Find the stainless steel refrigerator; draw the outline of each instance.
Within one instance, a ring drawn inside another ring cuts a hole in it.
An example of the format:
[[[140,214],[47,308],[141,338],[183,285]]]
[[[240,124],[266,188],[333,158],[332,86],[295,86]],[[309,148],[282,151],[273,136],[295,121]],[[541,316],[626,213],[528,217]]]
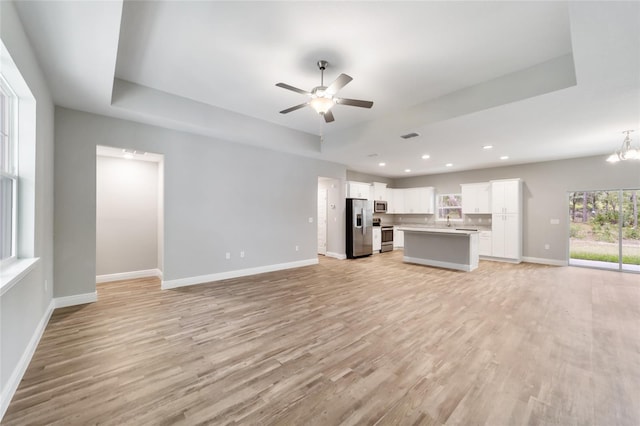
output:
[[[346,198],[346,252],[348,258],[353,258],[372,255],[372,230],[373,202],[365,199]]]

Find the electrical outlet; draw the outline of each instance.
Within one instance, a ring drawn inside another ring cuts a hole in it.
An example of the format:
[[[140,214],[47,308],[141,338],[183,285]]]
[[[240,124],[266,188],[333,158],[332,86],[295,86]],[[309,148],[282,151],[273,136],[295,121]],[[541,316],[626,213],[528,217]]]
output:
[[[225,256],[228,261],[231,257],[231,253],[230,252],[226,252],[226,256]]]
[[[245,254],[245,253],[244,251],[240,251],[240,258],[244,258]]]
[[[544,248],[546,249],[544,250],[549,250],[550,249],[550,245],[549,244],[545,244]]]
[[[313,217],[309,217],[308,220],[309,223],[313,223]]]

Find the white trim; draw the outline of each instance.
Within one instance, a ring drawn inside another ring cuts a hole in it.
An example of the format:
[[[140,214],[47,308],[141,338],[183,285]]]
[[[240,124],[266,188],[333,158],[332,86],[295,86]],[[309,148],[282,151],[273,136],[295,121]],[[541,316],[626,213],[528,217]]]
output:
[[[54,300],[51,300],[47,308],[33,334],[18,363],[12,373],[5,387],[0,394],[0,420],[2,419],[8,407],[11,400],[14,395],[23,376],[33,356],[50,318],[54,310]]]
[[[341,254],[333,252],[327,252],[325,256],[335,258],[341,260],[345,260],[346,258],[346,254]]]
[[[115,281],[135,279],[140,278],[153,277],[157,277],[162,278],[162,273],[159,269],[155,268],[155,269],[142,270],[110,274],[100,275],[96,275],[96,283],[102,283]]]
[[[3,266],[0,276],[0,296],[4,294],[31,271],[37,264],[40,258],[29,258],[25,259],[18,259],[12,262],[9,266],[5,267]]]
[[[528,257],[523,256],[522,259],[523,262],[533,263],[540,264],[556,266],[568,266],[568,262],[564,260],[550,259],[546,258]]]
[[[91,292],[93,293],[88,293],[56,298],[53,299],[55,309],[66,307],[91,303],[97,302],[97,292]]]
[[[435,260],[427,260],[425,259],[406,256],[403,256],[403,261],[409,263],[419,264],[421,265],[438,267],[458,270],[462,271],[469,272],[477,268],[477,265],[460,264],[448,262],[439,261]]]
[[[318,264],[318,258],[316,258],[292,262],[270,265],[259,267],[230,271],[219,273],[162,281],[161,289],[166,290],[180,287],[200,284],[204,284],[216,281],[240,277],[282,270],[308,266]]]

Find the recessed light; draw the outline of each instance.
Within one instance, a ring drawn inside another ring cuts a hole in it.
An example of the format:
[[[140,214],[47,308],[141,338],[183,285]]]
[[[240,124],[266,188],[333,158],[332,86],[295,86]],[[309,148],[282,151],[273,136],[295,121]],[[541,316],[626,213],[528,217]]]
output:
[[[405,169],[404,171],[407,173],[411,172],[411,169]]]
[[[448,163],[444,165],[447,167],[451,167],[454,165],[452,163]]]
[[[509,156],[502,156],[501,155],[500,160],[505,160],[509,159]]]
[[[381,162],[377,164],[381,167],[387,166],[386,165],[386,163],[385,162]]]
[[[489,150],[493,148],[493,145],[486,145],[482,147],[484,150]]]
[[[425,159],[429,159],[430,157],[431,156],[427,154],[425,154],[420,158]]]

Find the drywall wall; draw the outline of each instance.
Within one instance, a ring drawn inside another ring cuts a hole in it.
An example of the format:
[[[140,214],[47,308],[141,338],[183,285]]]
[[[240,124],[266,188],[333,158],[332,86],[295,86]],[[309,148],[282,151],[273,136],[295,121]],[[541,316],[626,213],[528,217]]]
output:
[[[95,290],[96,204],[96,145],[114,146],[164,154],[164,261],[163,280],[179,280],[241,270],[316,260],[317,240],[317,189],[319,176],[339,179],[343,187],[347,172],[343,165],[296,156],[254,147],[58,107],[56,111],[55,225],[57,257],[55,271],[56,281],[63,284],[56,286],[56,297],[88,293]],[[344,212],[344,194],[336,209]],[[340,252],[344,254],[344,242],[340,241]]]
[[[390,178],[373,175],[354,171],[348,170],[347,173],[347,180],[350,181],[370,183],[377,182],[383,183],[387,183],[390,188],[391,186],[395,179]]]
[[[40,258],[34,268],[5,293],[0,296],[0,418],[8,404],[8,400],[21,377],[20,370],[26,366],[33,343],[37,343],[37,338],[50,312],[52,298],[53,278],[53,163],[54,107],[46,81],[26,36],[12,2],[0,2],[0,37],[36,100],[35,147],[29,148],[35,150],[34,179],[24,183],[29,186],[33,215],[32,219],[33,229],[30,255]]]
[[[394,180],[393,187],[402,188],[424,186],[432,186],[436,188],[436,193],[460,193],[460,184],[479,182],[507,178],[521,178],[523,182],[523,257],[564,261],[568,261],[568,239],[569,225],[567,192],[572,191],[625,188],[640,188],[640,165],[636,162],[623,162],[612,164],[605,162],[606,156],[590,157],[537,163],[433,175],[403,178]],[[551,219],[559,219],[560,223],[556,226],[550,223]],[[544,249],[545,244],[549,244],[550,249]]]
[[[158,269],[158,250],[159,180],[158,163],[154,162],[103,156],[96,156],[96,275],[104,275]]]

